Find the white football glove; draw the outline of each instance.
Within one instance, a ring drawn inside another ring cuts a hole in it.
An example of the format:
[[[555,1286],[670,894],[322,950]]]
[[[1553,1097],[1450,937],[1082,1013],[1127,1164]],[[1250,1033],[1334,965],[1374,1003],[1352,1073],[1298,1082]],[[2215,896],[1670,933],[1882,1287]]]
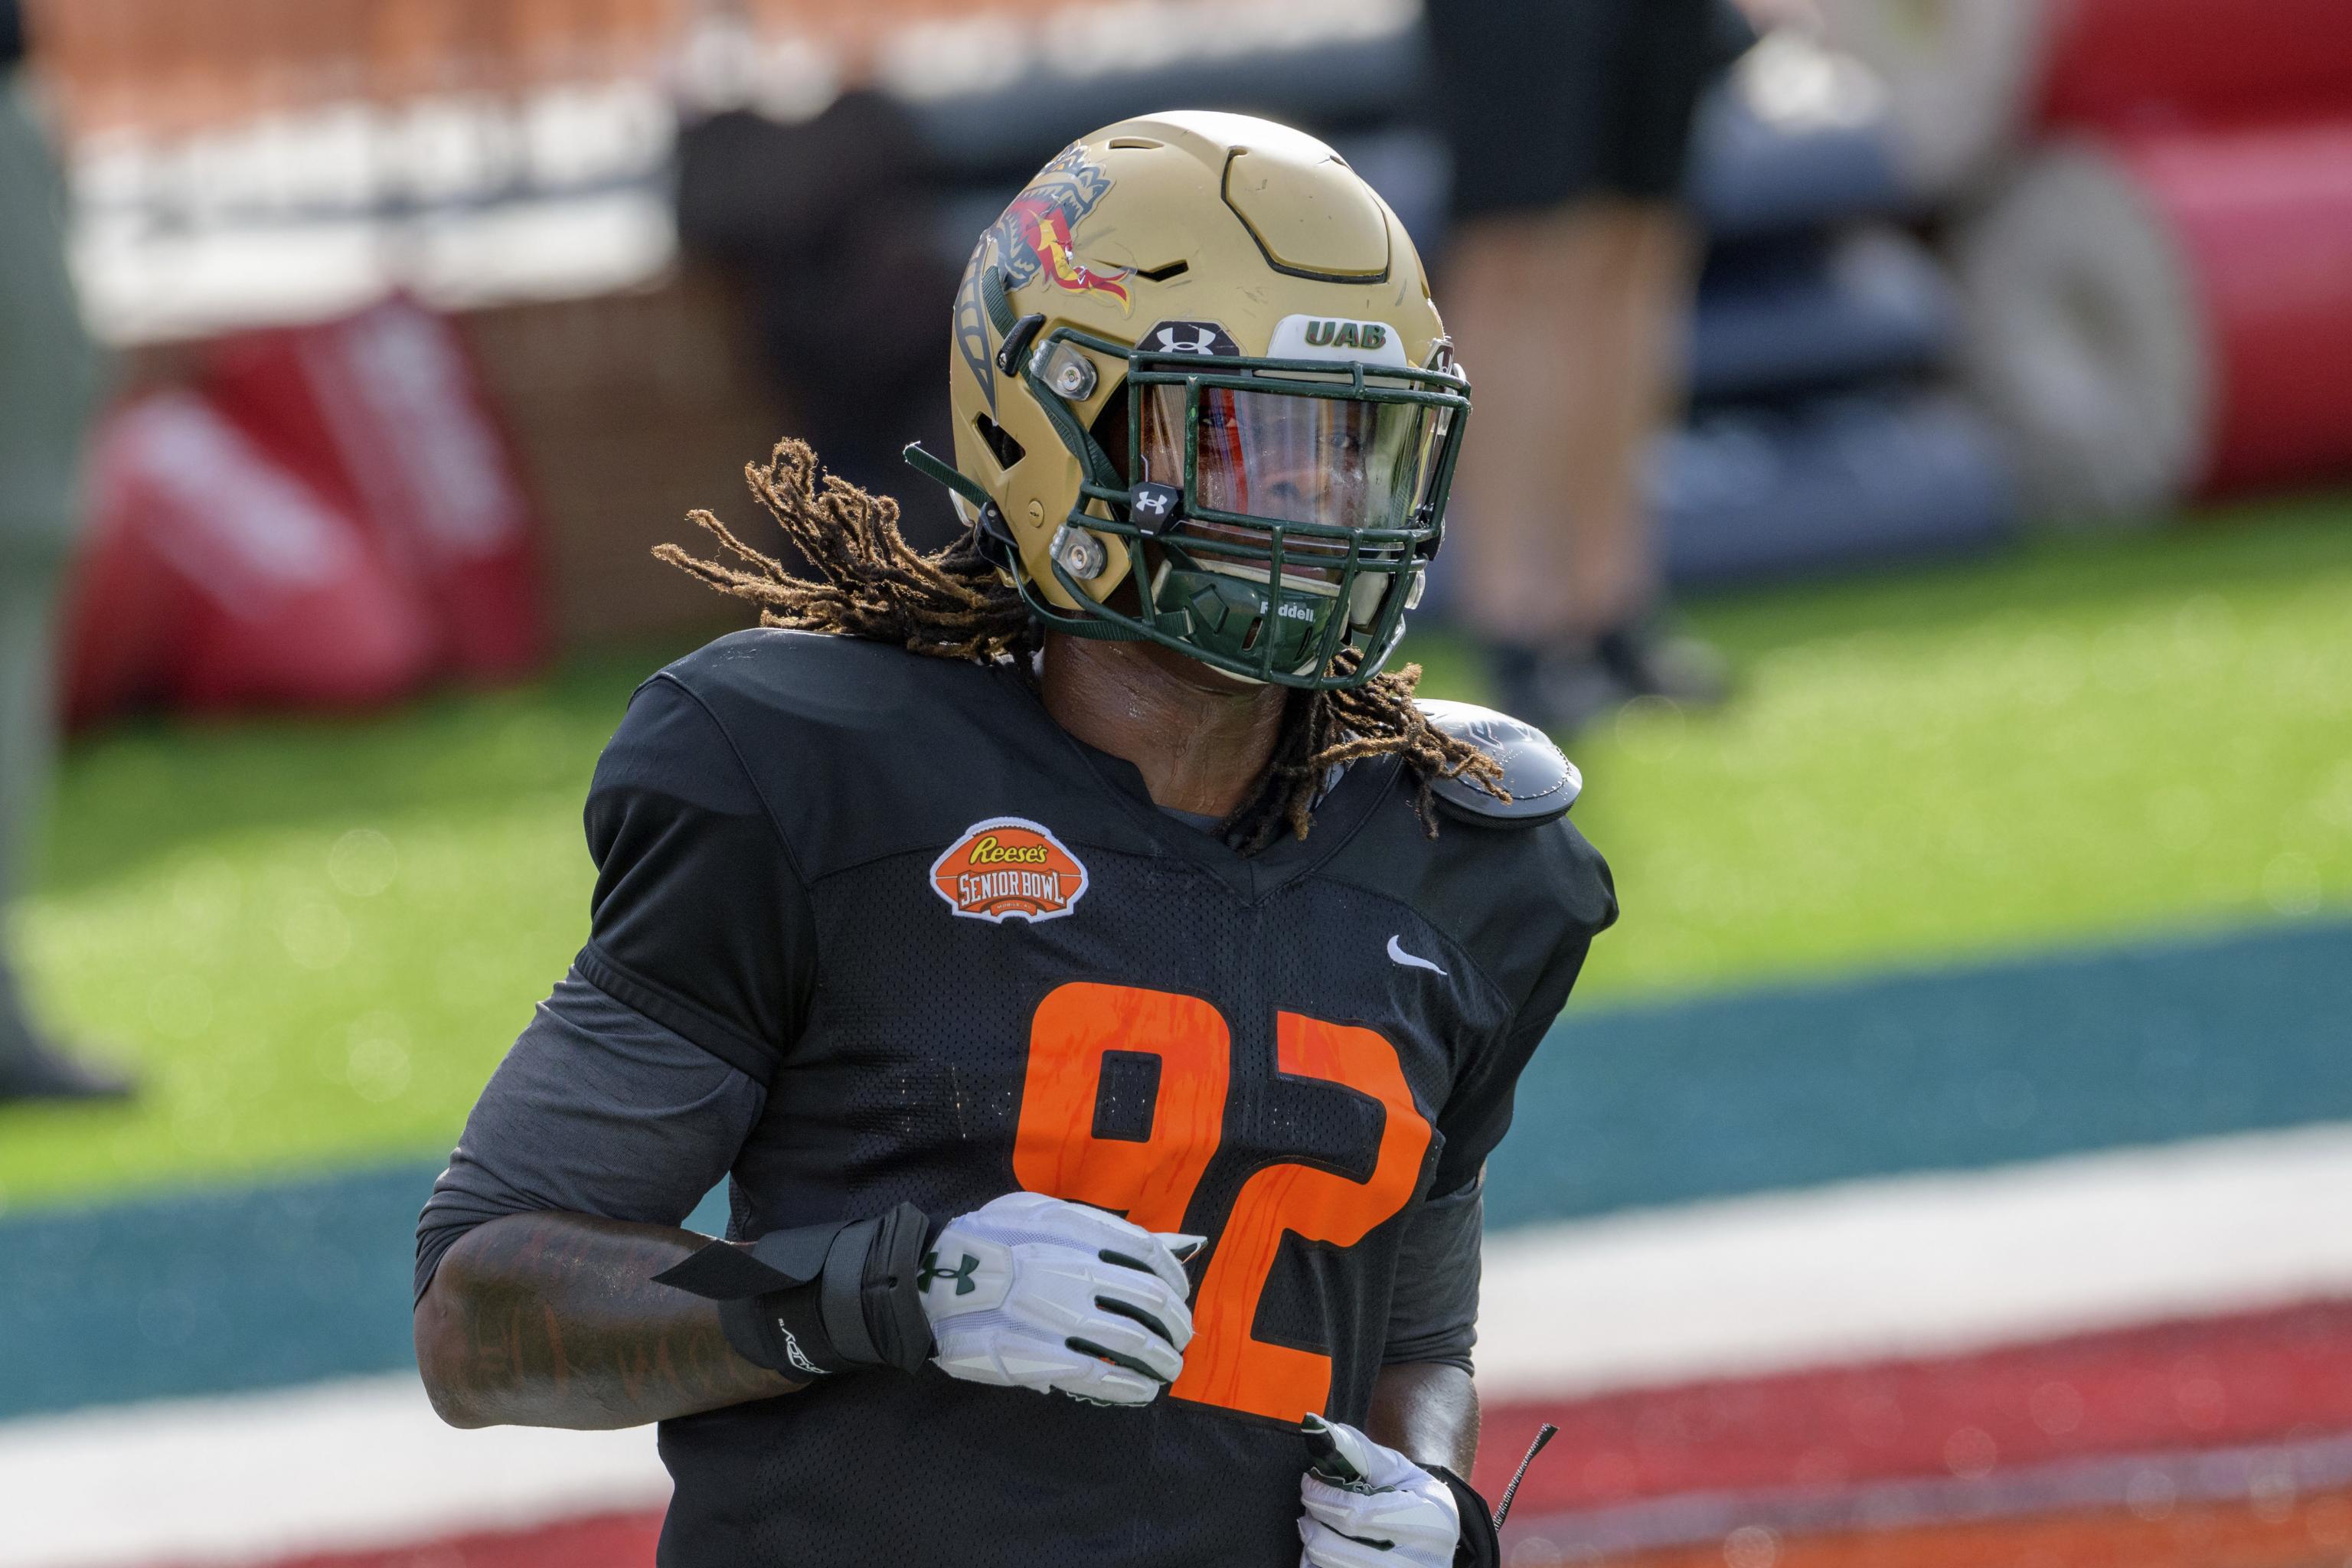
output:
[[[1305,1512],[1299,1521],[1303,1568],[1452,1568],[1461,1535],[1460,1506],[1446,1484],[1396,1451],[1376,1443],[1353,1427],[1309,1415],[1304,1426],[1319,1456],[1300,1481]]]
[[[935,1338],[934,1363],[952,1377],[990,1384],[1054,1390],[1097,1404],[1146,1405],[1179,1375],[1194,1325],[1185,1302],[1191,1286],[1181,1261],[1202,1242],[1197,1237],[1155,1235],[1103,1210],[1033,1193],[1013,1193],[950,1222],[925,1259],[918,1288]]]

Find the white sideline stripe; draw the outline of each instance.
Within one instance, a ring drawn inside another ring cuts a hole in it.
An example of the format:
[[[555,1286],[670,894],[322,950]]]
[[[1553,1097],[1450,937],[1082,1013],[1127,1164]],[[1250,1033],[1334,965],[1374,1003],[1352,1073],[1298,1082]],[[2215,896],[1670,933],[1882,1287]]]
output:
[[[1500,1233],[1486,1245],[1476,1364],[1488,1400],[1578,1394],[1890,1357],[1948,1353],[2158,1319],[2260,1308],[2352,1290],[2352,1127],[2342,1124],[2093,1154],[1973,1173],[1890,1178]]]
[[[121,1407],[0,1425],[0,1563],[8,1568],[132,1568],[250,1563],[292,1552],[393,1547],[479,1530],[521,1528],[588,1514],[664,1506],[671,1485],[656,1454],[652,1428],[593,1434],[509,1427],[458,1432],[436,1418],[414,1373],[332,1383],[295,1391]]]

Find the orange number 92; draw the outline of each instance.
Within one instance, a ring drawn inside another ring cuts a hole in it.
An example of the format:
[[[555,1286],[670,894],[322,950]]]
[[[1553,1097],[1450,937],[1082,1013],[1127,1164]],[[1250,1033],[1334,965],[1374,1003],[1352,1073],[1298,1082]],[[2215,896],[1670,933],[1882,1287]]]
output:
[[[1123,1212],[1135,1223],[1158,1232],[1181,1230],[1196,1187],[1219,1147],[1232,1070],[1230,1029],[1215,1007],[1196,996],[1124,986],[1072,982],[1046,995],[1034,1015],[1013,1163],[1024,1189]],[[1257,1340],[1250,1331],[1285,1233],[1341,1247],[1352,1246],[1409,1202],[1432,1135],[1429,1124],[1413,1103],[1394,1047],[1379,1032],[1283,1011],[1276,1014],[1276,1069],[1282,1077],[1333,1083],[1377,1100],[1386,1110],[1374,1170],[1364,1183],[1298,1163],[1270,1164],[1247,1177],[1220,1233],[1195,1304],[1195,1335],[1172,1393],[1179,1397],[1288,1421],[1325,1410],[1332,1373],[1329,1356]],[[1106,1054],[1110,1050],[1156,1057],[1160,1071],[1147,1138],[1100,1137],[1093,1130]]]

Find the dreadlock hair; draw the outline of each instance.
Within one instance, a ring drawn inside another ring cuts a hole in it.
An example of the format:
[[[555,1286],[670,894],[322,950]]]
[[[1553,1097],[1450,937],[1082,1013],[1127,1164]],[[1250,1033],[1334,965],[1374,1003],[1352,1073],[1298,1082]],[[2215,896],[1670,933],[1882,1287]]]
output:
[[[971,533],[936,553],[918,552],[898,531],[898,505],[823,471],[811,447],[789,437],[777,443],[767,464],[747,464],[745,476],[752,493],[815,574],[797,577],[780,561],[748,545],[707,509],[688,514],[736,563],[696,557],[676,543],[658,544],[653,554],[722,592],[760,605],[761,625],[891,643],[925,656],[984,663],[1008,659],[1023,666],[1043,644],[1042,630],[1010,578],[980,552]],[[1302,840],[1309,831],[1311,809],[1333,767],[1372,756],[1398,754],[1416,778],[1415,810],[1430,837],[1438,832],[1431,784],[1441,777],[1465,779],[1503,799],[1500,764],[1477,747],[1433,728],[1412,700],[1421,668],[1411,664],[1345,690],[1292,692],[1276,747],[1251,798],[1227,821],[1227,836],[1249,854],[1265,848],[1286,829]],[[1343,674],[1360,667],[1360,655],[1343,649],[1331,667]]]

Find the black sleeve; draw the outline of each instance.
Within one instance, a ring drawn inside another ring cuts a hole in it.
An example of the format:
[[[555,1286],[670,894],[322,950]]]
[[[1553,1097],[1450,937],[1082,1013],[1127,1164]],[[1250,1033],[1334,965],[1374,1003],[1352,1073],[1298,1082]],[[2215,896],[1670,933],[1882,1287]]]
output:
[[[1408,1213],[1392,1289],[1382,1364],[1444,1363],[1472,1373],[1479,1292],[1483,1233],[1483,1182],[1475,1178],[1463,1191],[1425,1200]]]
[[[677,1225],[725,1174],[764,1106],[764,1092],[747,1076],[677,1034],[627,1007],[575,973],[560,983],[509,1052],[469,1116],[464,1134],[419,1218],[415,1289],[420,1300],[444,1254],[468,1230],[504,1215],[526,1212],[575,1213],[653,1224]]]
[[[597,766],[584,816],[590,846],[599,873],[592,902],[592,935],[577,962],[579,973],[610,996],[766,1085],[781,1055],[801,1032],[816,970],[815,937],[807,895],[788,849],[728,736],[700,701],[666,675],[643,686]]]

